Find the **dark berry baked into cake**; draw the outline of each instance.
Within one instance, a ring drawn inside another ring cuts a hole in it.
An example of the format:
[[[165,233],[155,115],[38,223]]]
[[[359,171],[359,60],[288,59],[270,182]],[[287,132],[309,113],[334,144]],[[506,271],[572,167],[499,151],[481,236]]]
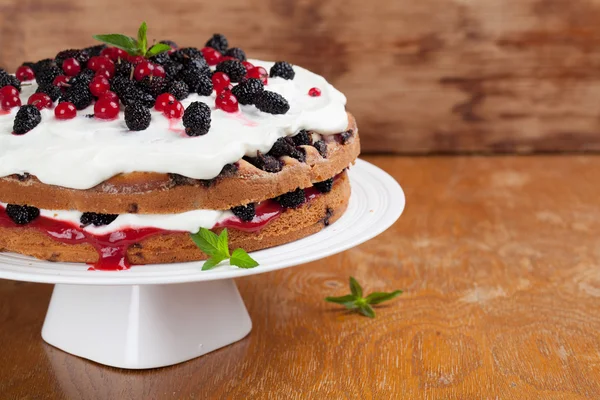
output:
[[[345,111],[346,98],[322,77],[287,62],[269,62],[247,59],[244,50],[230,46],[224,35],[214,34],[203,48],[179,47],[169,40],[147,46],[145,24],[138,40],[119,35],[101,35],[97,37],[112,44],[59,52],[55,57],[22,64],[13,76],[0,69],[0,250],[20,253],[46,260],[91,263],[99,269],[123,269],[132,264],[150,264],[200,260],[208,258],[192,238],[202,227],[218,234],[227,228],[230,247],[251,251],[279,245],[313,234],[337,220],[345,212],[351,191],[346,171],[361,151],[355,119]]]

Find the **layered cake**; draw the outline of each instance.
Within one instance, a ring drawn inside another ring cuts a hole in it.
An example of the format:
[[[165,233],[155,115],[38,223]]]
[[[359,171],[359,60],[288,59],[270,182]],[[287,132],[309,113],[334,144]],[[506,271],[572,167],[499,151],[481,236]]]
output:
[[[79,50],[65,50],[50,58],[20,66],[14,76],[0,69],[0,251],[16,252],[46,260],[88,263],[99,269],[124,269],[133,264],[169,263],[207,259],[191,237],[203,227],[218,234],[227,227],[230,247],[253,251],[283,244],[315,233],[339,219],[346,209],[351,192],[346,170],[359,155],[360,145],[355,119],[345,110],[346,98],[321,76],[286,62],[270,62],[248,59],[243,49],[230,47],[224,35],[214,34],[203,48],[179,47],[169,40],[147,47],[144,34],[128,44],[102,36],[98,37],[119,47],[103,44]]]

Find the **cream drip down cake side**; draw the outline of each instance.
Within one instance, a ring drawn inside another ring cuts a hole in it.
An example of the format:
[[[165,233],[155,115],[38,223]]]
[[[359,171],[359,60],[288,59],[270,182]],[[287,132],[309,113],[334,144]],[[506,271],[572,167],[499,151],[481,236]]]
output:
[[[345,110],[346,97],[319,75],[286,62],[270,62],[247,59],[244,50],[229,46],[224,35],[214,34],[203,48],[180,48],[170,40],[134,51],[117,41],[118,47],[100,45],[78,50],[61,50],[55,57],[21,65],[13,76],[0,69],[0,250],[20,253],[46,260],[91,263],[98,269],[122,269],[134,264],[153,264],[207,259],[190,236],[204,227],[218,234],[227,228],[230,247],[252,251],[279,245],[313,234],[337,220],[345,212],[351,192],[346,170],[361,152],[356,120]]]

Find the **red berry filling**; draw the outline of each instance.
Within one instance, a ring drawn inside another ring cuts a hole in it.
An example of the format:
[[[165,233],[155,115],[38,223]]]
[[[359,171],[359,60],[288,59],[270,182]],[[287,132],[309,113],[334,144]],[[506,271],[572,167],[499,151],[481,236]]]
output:
[[[75,117],[77,111],[75,105],[69,102],[63,102],[58,104],[54,110],[55,117],[60,120],[66,120],[71,119]]]
[[[110,84],[108,80],[103,76],[96,76],[89,85],[90,92],[95,96],[98,97],[102,96],[105,93],[110,89]]]
[[[95,103],[94,108],[94,117],[101,119],[113,119],[117,117],[119,112],[119,106],[118,102],[105,98],[101,98]]]
[[[225,88],[229,86],[231,81],[228,75],[222,72],[215,72],[212,76],[212,81],[214,90],[218,93],[224,89]]]
[[[176,101],[175,97],[169,93],[163,93],[157,97],[155,104],[155,109],[158,111],[164,111],[166,107],[168,104]]]
[[[79,61],[78,61],[74,58],[68,58],[63,62],[62,67],[63,70],[66,76],[73,76],[77,75],[81,71],[81,67]]]
[[[34,71],[28,66],[20,66],[17,70],[15,76],[16,74],[17,79],[22,82],[25,81],[33,80],[35,77]]]
[[[247,75],[249,78],[253,78],[260,79],[262,83],[266,85],[268,81],[268,77],[269,75],[265,68],[258,66],[255,67],[248,71]]]
[[[237,112],[239,109],[238,101],[236,97],[232,94],[230,90],[223,90],[217,94],[215,102],[216,108],[222,109],[222,110],[230,113]]]
[[[185,110],[183,106],[179,101],[175,100],[176,101],[169,102],[164,108],[163,113],[167,118],[172,119],[177,119],[182,118]]]
[[[209,66],[213,66],[218,64],[218,63],[222,61],[222,56],[220,52],[210,47],[205,47],[201,49],[202,53]]]
[[[29,98],[27,104],[32,105],[33,105],[39,110],[41,110],[45,108],[51,108],[53,104],[52,100],[51,99],[47,94],[43,93],[33,93]]]
[[[6,111],[10,110],[12,108],[21,106],[21,102],[18,91],[15,87],[11,86],[5,86],[0,89],[0,109]]]

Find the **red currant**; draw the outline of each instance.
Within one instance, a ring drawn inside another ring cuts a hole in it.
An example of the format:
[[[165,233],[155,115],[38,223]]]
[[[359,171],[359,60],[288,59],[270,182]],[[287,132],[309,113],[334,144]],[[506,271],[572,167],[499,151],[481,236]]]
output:
[[[119,99],[116,93],[112,91],[108,90],[107,91],[103,93],[100,97],[100,98],[117,102],[119,101]]]
[[[228,90],[224,90],[217,94],[215,102],[216,107],[225,111],[231,113],[238,111],[239,107],[237,98]]]
[[[25,81],[33,80],[35,77],[34,71],[28,66],[21,66],[16,70],[16,74],[17,79],[22,82]]]
[[[53,81],[53,85],[58,87],[63,88],[67,85],[68,85],[69,77],[68,77],[65,75],[58,75]]]
[[[8,85],[1,88],[0,89],[0,96],[18,96],[19,94],[19,92],[14,86]]]
[[[108,69],[104,67],[102,67],[95,73],[95,77],[103,77],[107,79],[111,79],[114,75],[114,69]]]
[[[222,62],[230,60],[237,60],[237,58],[230,56],[222,56],[222,57],[219,62]]]
[[[100,55],[107,58],[112,59],[110,60],[116,61],[120,58],[125,59],[128,57],[128,53],[121,49],[114,47],[109,47],[104,49],[103,49]]]
[[[90,92],[95,96],[99,97],[103,94],[110,89],[110,84],[108,80],[103,76],[96,76],[89,85]],[[104,68],[100,71],[106,71]]]
[[[132,64],[136,65],[146,60],[143,56],[129,56],[128,59]]]
[[[183,106],[180,102],[176,100],[165,105],[163,112],[163,113],[167,118],[172,119],[177,119],[182,118],[183,115],[185,110]]]
[[[168,93],[163,93],[157,97],[155,104],[155,109],[158,111],[164,111],[166,106],[170,103],[176,101],[176,99],[172,94]]]
[[[32,105],[33,105],[39,110],[41,110],[45,108],[51,108],[53,104],[52,100],[51,99],[47,94],[43,93],[33,93],[29,98],[27,104]]]
[[[153,72],[153,76],[158,77],[165,78],[166,76],[166,72],[163,66],[158,64],[154,66],[156,67],[155,68]]]
[[[255,66],[249,62],[247,61],[243,61],[242,63],[246,68],[246,69],[248,73],[251,69],[255,68]]]
[[[60,120],[66,120],[70,119],[75,118],[77,110],[73,103],[69,102],[63,102],[58,104],[54,110],[55,117]]]
[[[100,52],[100,56],[108,58],[112,58],[114,48],[110,47],[106,47]]]
[[[106,57],[98,56],[94,56],[89,60],[87,64],[88,68],[96,72],[102,68],[109,70],[114,76],[114,71],[115,67],[114,62],[110,59]]]
[[[228,75],[222,72],[215,72],[212,76],[212,80],[214,89],[217,93],[230,84],[230,79]]]
[[[18,91],[15,87],[11,86],[5,86],[0,89],[0,110],[7,111],[14,107],[21,107],[21,102]]]
[[[108,119],[113,119],[117,117],[119,112],[119,106],[118,102],[105,98],[100,98],[94,105],[94,115],[96,118],[110,120]]]
[[[308,93],[310,97],[319,97],[321,94],[321,90],[319,88],[315,87],[314,87],[310,89]]]
[[[100,67],[100,60],[105,57],[99,56],[94,56],[92,57],[91,57],[87,64],[87,67],[92,70],[95,71],[97,71]]]
[[[62,68],[66,76],[74,76],[78,74],[81,70],[81,67],[79,61],[78,61],[74,58],[69,58],[63,61]]]
[[[136,65],[134,72],[134,77],[137,81],[141,81],[145,76],[153,75],[152,74],[155,68],[154,64],[148,61],[143,61]]]
[[[210,47],[205,47],[201,49],[202,53],[209,66],[213,66],[218,64],[221,60],[222,58],[222,54],[218,51],[217,50]]]
[[[258,66],[256,66],[247,72],[247,76],[250,78],[254,78],[259,79],[261,80],[263,84],[267,84],[268,80],[268,73],[265,68]]]

